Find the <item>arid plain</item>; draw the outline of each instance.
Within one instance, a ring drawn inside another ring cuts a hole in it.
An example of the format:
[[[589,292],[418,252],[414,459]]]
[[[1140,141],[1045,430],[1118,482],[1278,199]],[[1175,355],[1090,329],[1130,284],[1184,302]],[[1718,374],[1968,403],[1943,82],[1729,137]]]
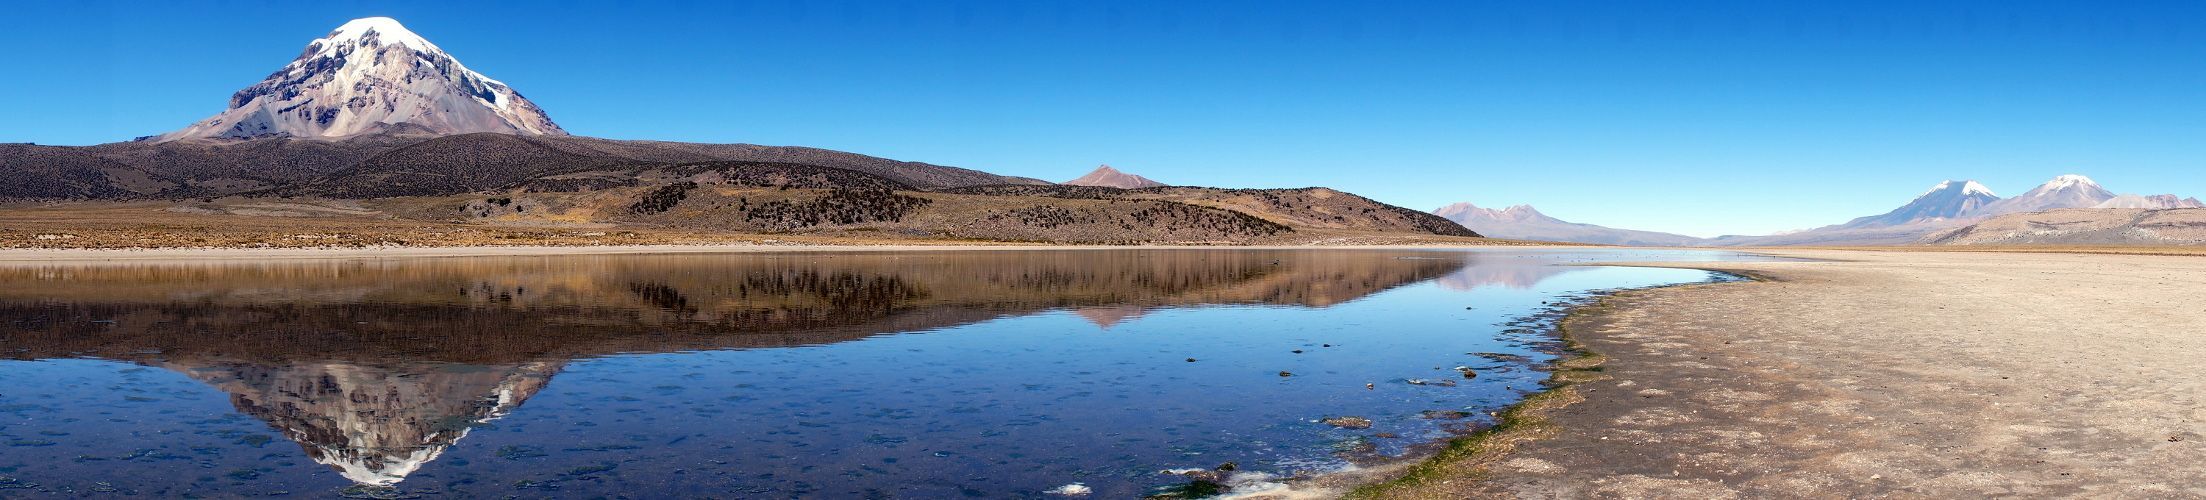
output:
[[[2054,253],[1787,250],[1770,253],[1824,261],[1695,265],[1756,276],[1758,281],[1623,292],[1577,312],[1563,328],[1589,355],[1563,363],[1555,375],[1562,388],[1526,402],[1500,430],[1468,440],[1404,478],[1359,490],[1363,496],[1393,498],[1517,497],[1526,498],[1979,497],[1983,496],[2206,497],[2194,479],[2206,473],[2206,386],[2195,378],[2198,360],[2206,358],[2205,260],[2187,256]]]

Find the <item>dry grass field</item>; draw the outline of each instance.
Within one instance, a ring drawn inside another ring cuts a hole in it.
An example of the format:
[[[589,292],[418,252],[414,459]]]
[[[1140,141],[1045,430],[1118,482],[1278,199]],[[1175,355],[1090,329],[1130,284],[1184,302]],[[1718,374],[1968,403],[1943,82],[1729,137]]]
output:
[[[710,213],[675,211],[658,221],[635,221],[632,215],[599,218],[594,211],[617,204],[625,208],[628,198],[574,201],[564,208],[525,215],[508,213],[477,217],[464,214],[463,209],[481,197],[439,197],[357,201],[351,200],[218,199],[211,202],[81,202],[0,206],[0,248],[73,249],[192,248],[298,248],[683,245],[1029,245],[1073,243],[1203,245],[1526,245],[1538,243],[1468,237],[1345,229],[1307,228],[1267,238],[1218,238],[1204,233],[1178,237],[1167,231],[1141,241],[1121,237],[1060,241],[1047,238],[1076,228],[1041,228],[960,234],[918,230],[919,225],[984,220],[989,210],[1005,210],[952,195],[921,193],[942,200],[929,206],[965,209],[920,213],[907,223],[858,224],[798,231],[773,231],[765,227],[728,227],[705,223],[684,224],[677,218],[705,219]],[[1049,200],[1068,207],[1099,203],[1095,200]]]

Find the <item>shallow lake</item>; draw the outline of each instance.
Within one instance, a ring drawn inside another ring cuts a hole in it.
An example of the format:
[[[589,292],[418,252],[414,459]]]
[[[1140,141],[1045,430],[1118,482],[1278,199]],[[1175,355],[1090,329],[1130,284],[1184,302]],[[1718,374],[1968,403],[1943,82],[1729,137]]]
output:
[[[1712,252],[1620,250],[1040,250],[467,258],[0,265],[0,493],[131,493],[144,495],[459,496],[1035,497],[1077,482],[1098,498],[1135,497],[1186,489],[1192,478],[1163,471],[1235,465],[1228,482],[1259,489],[1267,481],[1387,461],[1488,422],[1488,414],[1540,388],[1554,346],[1547,327],[1559,305],[1597,291],[1725,279],[1706,271],[1565,265],[1607,261],[1752,260],[1755,256]]]

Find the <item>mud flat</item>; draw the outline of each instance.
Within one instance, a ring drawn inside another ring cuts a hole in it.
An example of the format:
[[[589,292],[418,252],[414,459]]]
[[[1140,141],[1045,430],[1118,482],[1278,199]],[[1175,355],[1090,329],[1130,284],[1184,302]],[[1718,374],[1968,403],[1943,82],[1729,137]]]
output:
[[[1858,252],[1817,250],[1776,252],[1831,261],[1660,265],[1726,270],[1762,277],[1760,282],[1675,287],[1621,293],[1580,311],[1562,324],[1566,334],[1594,355],[1567,363],[1556,373],[1567,385],[1526,401],[1499,431],[1478,436],[1391,482],[1365,486],[1355,496],[1383,498],[1548,497],[1709,498],[1890,496],[1944,498],[1989,496],[2206,497],[2206,400],[2206,378],[2198,374],[2206,355],[2206,259],[2173,256],[2028,253]]]

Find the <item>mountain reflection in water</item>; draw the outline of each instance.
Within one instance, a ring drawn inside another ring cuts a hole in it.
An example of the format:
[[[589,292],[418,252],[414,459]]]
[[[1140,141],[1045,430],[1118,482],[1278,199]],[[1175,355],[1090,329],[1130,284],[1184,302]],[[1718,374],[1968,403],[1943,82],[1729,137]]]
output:
[[[617,354],[819,345],[894,333],[921,332],[1041,311],[1068,310],[1104,329],[1160,308],[1223,304],[1327,307],[1419,281],[1441,279],[1449,287],[1525,286],[1569,269],[1545,265],[1470,265],[1479,255],[1453,252],[1207,251],[1111,250],[1068,252],[934,252],[915,254],[834,253],[205,263],[75,266],[55,264],[0,268],[0,359],[97,358],[165,368],[226,392],[237,411],[261,420],[355,483],[385,487],[399,483],[483,423],[506,416],[539,392],[572,360]]]

